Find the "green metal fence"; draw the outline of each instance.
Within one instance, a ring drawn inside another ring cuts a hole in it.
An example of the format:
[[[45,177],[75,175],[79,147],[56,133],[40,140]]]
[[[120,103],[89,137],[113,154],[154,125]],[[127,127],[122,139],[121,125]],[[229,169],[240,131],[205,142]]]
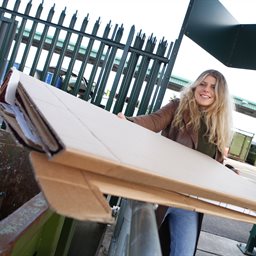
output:
[[[6,72],[13,66],[24,72],[29,74],[82,98],[115,113],[122,111],[127,115],[132,115],[148,113],[158,109],[161,105],[167,88],[177,91],[191,82],[181,78],[171,75],[172,70],[182,38],[183,32],[174,43],[162,39],[157,44],[157,39],[152,35],[147,38],[141,30],[136,34],[135,28],[131,26],[126,39],[124,27],[118,25],[112,26],[110,21],[106,26],[100,33],[100,18],[95,23],[89,32],[89,15],[85,16],[80,25],[77,20],[77,12],[70,18],[68,27],[63,25],[66,20],[66,8],[61,12],[56,23],[53,22],[55,11],[55,4],[51,7],[46,18],[41,18],[44,9],[43,2],[36,7],[36,13],[32,15],[32,9],[33,1],[28,2],[25,9],[21,11],[21,0],[16,0],[14,5],[10,8],[11,1],[3,0],[0,9],[0,82],[2,81]],[[234,101],[237,111],[255,117],[255,103],[246,101],[238,97],[234,97]],[[187,13],[183,25],[186,26],[187,18]]]
[[[33,76],[37,76],[40,80],[45,81],[85,100],[89,100],[94,104],[114,113],[122,111],[127,115],[142,114],[158,109],[161,105],[165,91],[169,84],[173,62],[170,61],[174,44],[163,39],[158,42],[152,34],[149,38],[141,31],[136,34],[134,25],[130,28],[127,38],[123,38],[125,27],[117,25],[112,27],[110,21],[105,27],[103,34],[99,34],[100,22],[99,18],[94,24],[92,31],[88,31],[89,16],[84,17],[79,30],[75,29],[77,20],[77,13],[74,13],[69,22],[69,26],[63,26],[66,16],[66,8],[61,13],[56,24],[52,22],[55,11],[55,5],[51,7],[45,20],[40,17],[44,8],[43,2],[37,6],[37,11],[35,15],[31,15],[33,1],[29,1],[24,11],[20,11],[21,0],[17,0],[11,10],[8,6],[8,0],[4,0],[0,9],[0,28],[5,28],[4,32],[0,34],[1,53],[0,58],[0,78],[2,79],[7,71],[14,66],[18,69]]]

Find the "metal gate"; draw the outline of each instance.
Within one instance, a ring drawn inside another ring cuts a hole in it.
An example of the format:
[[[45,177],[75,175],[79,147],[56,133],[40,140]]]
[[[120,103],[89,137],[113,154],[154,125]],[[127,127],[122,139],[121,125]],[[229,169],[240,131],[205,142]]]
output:
[[[49,10],[47,20],[42,19],[43,1],[37,8],[35,16],[30,15],[33,1],[29,1],[23,13],[19,10],[21,0],[16,0],[12,9],[8,8],[8,0],[3,0],[0,10],[0,79],[2,80],[8,70],[14,66],[19,70],[26,73],[81,98],[114,113],[123,112],[128,116],[149,113],[160,107],[167,87],[170,83],[173,63],[172,59],[174,44],[163,39],[158,42],[154,36],[147,37],[141,31],[136,34],[134,25],[130,29],[127,38],[121,43],[124,32],[124,26],[115,25],[112,29],[111,23],[107,24],[102,35],[99,34],[100,20],[96,21],[91,31],[87,31],[89,19],[88,14],[83,20],[80,29],[75,29],[77,18],[77,13],[73,14],[68,27],[63,25],[66,14],[65,9],[61,12],[57,23],[53,23],[55,4]]]

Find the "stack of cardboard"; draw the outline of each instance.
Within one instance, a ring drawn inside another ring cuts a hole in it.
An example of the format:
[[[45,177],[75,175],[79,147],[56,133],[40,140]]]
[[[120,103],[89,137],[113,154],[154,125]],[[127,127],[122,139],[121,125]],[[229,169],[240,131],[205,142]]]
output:
[[[11,70],[1,88],[1,114],[18,140],[25,145],[32,148],[30,158],[37,179],[50,206],[58,213],[78,219],[105,222],[112,222],[110,208],[104,194],[109,194],[141,201],[180,207],[206,213],[254,223],[256,219],[256,188],[255,184],[234,173],[221,164],[205,155],[174,142],[133,123],[119,119],[116,115],[91,104],[16,70]]]

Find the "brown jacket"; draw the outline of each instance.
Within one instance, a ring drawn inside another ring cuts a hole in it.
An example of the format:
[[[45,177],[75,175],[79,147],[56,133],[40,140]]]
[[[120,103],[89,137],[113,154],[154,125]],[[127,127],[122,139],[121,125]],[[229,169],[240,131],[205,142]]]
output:
[[[166,137],[190,148],[196,149],[198,144],[198,133],[193,130],[192,128],[187,125],[189,121],[189,112],[184,113],[183,117],[183,121],[185,125],[185,130],[183,131],[172,127],[172,122],[176,111],[179,104],[179,99],[174,99],[157,111],[151,114],[147,115],[143,115],[135,117],[129,117],[128,120],[155,132],[161,132],[162,136]],[[156,211],[157,224],[160,230],[164,230],[160,234],[160,240],[162,247],[163,255],[169,255],[168,248],[169,250],[169,242],[168,240],[169,234],[166,222],[164,222],[164,217],[168,207],[164,206],[159,206]],[[222,163],[224,159],[222,154],[217,150],[215,157],[216,160]],[[203,216],[204,215],[200,214],[200,218],[199,231],[200,231]]]

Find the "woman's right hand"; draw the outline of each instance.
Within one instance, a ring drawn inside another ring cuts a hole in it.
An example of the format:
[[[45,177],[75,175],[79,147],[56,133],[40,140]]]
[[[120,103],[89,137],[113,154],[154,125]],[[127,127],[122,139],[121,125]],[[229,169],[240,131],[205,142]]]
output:
[[[116,115],[121,119],[127,120],[126,119],[125,115],[121,112],[120,112]]]

